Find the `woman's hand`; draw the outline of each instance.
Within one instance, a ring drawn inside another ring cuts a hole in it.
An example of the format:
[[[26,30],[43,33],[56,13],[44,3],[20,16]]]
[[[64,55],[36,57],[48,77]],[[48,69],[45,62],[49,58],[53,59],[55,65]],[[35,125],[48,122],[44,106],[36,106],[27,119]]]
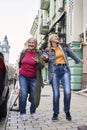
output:
[[[81,61],[82,65],[84,62],[83,58]]]
[[[40,58],[41,59],[45,61],[49,60],[48,59],[48,56],[45,55],[41,55]]]
[[[37,58],[33,58],[32,56],[32,58],[37,64],[39,61],[39,59]]]

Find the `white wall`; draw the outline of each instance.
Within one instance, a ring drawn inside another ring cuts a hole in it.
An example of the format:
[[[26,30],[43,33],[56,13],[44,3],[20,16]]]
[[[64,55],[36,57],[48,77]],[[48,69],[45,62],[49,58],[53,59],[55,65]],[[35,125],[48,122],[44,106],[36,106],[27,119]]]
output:
[[[74,41],[79,41],[79,34],[82,33],[83,27],[83,0],[67,0],[67,41],[68,43]]]

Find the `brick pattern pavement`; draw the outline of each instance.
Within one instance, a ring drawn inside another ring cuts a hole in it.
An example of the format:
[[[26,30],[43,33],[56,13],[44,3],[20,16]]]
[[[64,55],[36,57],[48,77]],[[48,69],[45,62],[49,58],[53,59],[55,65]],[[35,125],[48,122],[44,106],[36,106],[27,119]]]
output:
[[[20,115],[19,112],[13,111],[9,111],[8,114],[8,118],[6,126],[6,130],[87,130],[87,98],[86,96],[81,96],[83,95],[76,94],[76,92],[72,91],[71,108],[72,121],[68,121],[65,119],[65,115],[63,111],[63,92],[61,88],[60,101],[60,113],[57,122],[52,122],[51,117],[52,119],[52,93],[51,86],[47,85],[42,89],[41,98],[41,99],[39,107],[37,109],[37,114],[39,118],[40,119],[36,120],[32,119],[30,114],[29,109],[30,104],[31,103],[27,102],[27,113],[28,121],[23,121],[20,119]],[[1,128],[0,126],[0,130],[3,130]]]

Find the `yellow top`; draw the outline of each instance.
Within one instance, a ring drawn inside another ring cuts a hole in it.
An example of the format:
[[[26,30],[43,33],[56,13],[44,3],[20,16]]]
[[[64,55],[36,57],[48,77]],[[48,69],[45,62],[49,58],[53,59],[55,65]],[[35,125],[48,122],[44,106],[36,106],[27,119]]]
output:
[[[64,58],[64,55],[62,51],[59,47],[55,47],[57,48],[54,48],[56,56],[56,64],[66,64],[66,62]]]

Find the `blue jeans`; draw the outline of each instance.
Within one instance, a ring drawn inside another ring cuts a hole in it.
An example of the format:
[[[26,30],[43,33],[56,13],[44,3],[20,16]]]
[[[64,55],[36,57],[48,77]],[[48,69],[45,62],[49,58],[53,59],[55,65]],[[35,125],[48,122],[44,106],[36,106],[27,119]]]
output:
[[[20,114],[26,114],[26,106],[28,94],[29,88],[30,90],[30,96],[31,102],[30,111],[31,115],[33,113],[35,113],[36,108],[34,102],[34,91],[36,82],[36,78],[33,78],[25,77],[21,75],[19,75],[19,79],[20,89],[20,101],[19,99],[20,103],[19,102],[20,106]]]
[[[59,105],[60,91],[60,82],[62,84],[64,91],[64,110],[65,114],[67,112],[69,112],[70,108],[71,93],[71,76],[70,72],[67,67],[66,65],[55,65],[55,70],[53,74],[53,78],[51,82],[52,86],[53,94],[53,109],[54,113],[59,114]]]

